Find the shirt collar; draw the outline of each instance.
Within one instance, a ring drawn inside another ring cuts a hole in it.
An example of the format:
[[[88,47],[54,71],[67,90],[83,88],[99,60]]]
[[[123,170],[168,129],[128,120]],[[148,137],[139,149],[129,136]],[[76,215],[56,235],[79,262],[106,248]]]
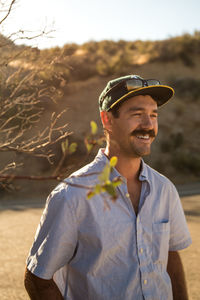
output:
[[[139,180],[144,181],[146,180],[149,181],[148,178],[148,173],[147,166],[143,159],[141,159],[141,169],[139,177]]]
[[[96,157],[97,160],[100,160],[104,162],[104,164],[109,164],[109,159],[104,153],[105,149],[101,148],[101,150],[100,148]],[[110,175],[110,179],[112,180],[117,177],[121,177],[119,178],[124,182],[122,183],[127,183],[127,181],[125,177],[120,174],[116,168],[113,168],[111,173]]]
[[[143,159],[141,159],[141,169],[139,177],[139,180],[144,181],[149,181],[148,178],[148,173],[147,166]],[[97,160],[100,160],[104,162],[104,164],[110,163],[108,158],[104,153],[105,149],[101,148],[101,150],[100,148],[96,157]],[[111,180],[112,180],[117,177],[120,177],[124,183],[127,183],[127,181],[125,177],[120,174],[116,168],[113,168],[113,170],[111,174]]]

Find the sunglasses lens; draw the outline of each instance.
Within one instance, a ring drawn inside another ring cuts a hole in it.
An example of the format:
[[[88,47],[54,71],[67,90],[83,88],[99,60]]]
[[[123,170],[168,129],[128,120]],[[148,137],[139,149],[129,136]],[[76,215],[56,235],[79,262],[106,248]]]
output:
[[[153,79],[148,79],[147,82],[148,86],[156,85],[160,85],[160,84],[159,80]]]
[[[126,87],[128,91],[132,90],[136,88],[139,88],[143,86],[143,83],[141,79],[130,79],[132,80],[128,80],[126,83]]]
[[[159,80],[153,79],[148,79],[146,80],[134,78],[135,79],[127,80],[126,83],[126,87],[128,91],[134,90],[134,89],[146,86],[151,86],[160,85],[160,84]]]

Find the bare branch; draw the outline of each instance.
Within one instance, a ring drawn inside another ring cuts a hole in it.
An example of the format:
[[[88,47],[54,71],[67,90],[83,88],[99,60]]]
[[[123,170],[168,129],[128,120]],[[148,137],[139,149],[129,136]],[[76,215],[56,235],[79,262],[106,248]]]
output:
[[[41,158],[46,158],[50,164],[55,161],[55,152],[57,148],[56,144],[58,144],[68,137],[71,133],[67,130],[67,124],[61,120],[65,111],[52,114],[48,125],[42,119],[43,114],[48,106],[49,114],[52,112],[52,107],[49,108],[48,101],[57,102],[63,91],[59,87],[54,85],[54,78],[56,84],[63,80],[62,73],[56,71],[55,75],[50,73],[53,78],[47,76],[47,81],[44,76],[49,72],[41,65],[33,63],[36,56],[40,55],[40,50],[36,49],[34,53],[30,47],[15,47],[14,42],[18,40],[34,40],[40,37],[48,37],[54,30],[49,30],[46,26],[41,30],[36,31],[17,30],[5,38],[3,36],[0,47],[1,55],[0,67],[4,67],[0,70],[1,79],[0,86],[1,90],[0,101],[0,151],[3,157],[6,157],[5,163],[9,160],[6,166],[1,165],[0,170],[0,186],[7,188],[7,183],[15,179],[18,168],[22,166],[21,161],[24,160],[24,166],[26,166],[26,161],[25,156]],[[17,0],[9,0],[0,2],[2,8],[1,12],[0,25],[7,19],[13,9],[13,7]],[[36,176],[21,176],[21,178],[33,180]],[[9,161],[10,154],[14,155],[15,162]],[[60,178],[55,176],[46,178],[49,179]],[[4,175],[6,172],[11,174]],[[39,178],[34,180],[41,180]]]
[[[12,39],[13,43],[14,42],[18,40],[31,40],[36,39],[40,37],[43,37],[44,36],[48,38],[52,38],[52,37],[48,35],[51,33],[56,31],[54,30],[48,30],[47,32],[46,27],[44,29],[37,34],[31,35],[33,36],[28,36],[28,34],[33,33],[34,33],[33,31],[23,30],[19,30],[19,31],[15,33],[11,33],[13,34],[8,37],[11,38],[12,36],[22,34],[22,35],[15,37],[17,38]]]
[[[16,127],[11,127],[8,131],[6,137],[5,142],[0,142],[0,152],[13,151],[19,153],[29,154],[33,155],[37,157],[46,157],[50,162],[53,155],[52,151],[47,152],[45,149],[53,145],[66,138],[70,133],[66,131],[67,127],[67,123],[61,126],[57,126],[57,123],[61,117],[63,115],[64,111],[57,115],[53,114],[50,125],[43,130],[42,132],[38,132],[35,136],[33,136],[29,139],[20,142],[20,140],[23,136],[26,130],[22,127],[16,135],[12,137],[12,129],[16,130]],[[7,126],[10,122],[13,118],[12,116],[6,123]],[[0,129],[4,129],[3,124]],[[31,117],[35,117],[34,113]],[[57,137],[52,136],[56,135]],[[35,115],[38,116],[38,114]]]
[[[29,176],[24,175],[22,176],[18,175],[0,174],[0,180],[4,179],[5,180],[30,180],[43,181],[47,180],[47,181],[51,180],[55,180],[66,184],[74,187],[81,188],[89,190],[93,188],[93,186],[89,186],[78,184],[73,183],[68,180],[63,180],[58,176]]]
[[[17,0],[12,0],[12,2],[10,4],[5,16],[4,15],[3,19],[0,20],[0,25],[5,21],[10,14],[13,6],[16,1]]]
[[[9,164],[4,167],[0,172],[0,174],[4,174],[2,173],[6,172],[10,170],[16,169],[17,165],[15,162],[13,162]]]
[[[47,30],[46,27],[45,28],[37,33],[33,31],[25,30],[19,30],[8,35],[7,36],[7,41],[1,44],[0,43],[0,47],[4,47],[10,45],[11,41],[14,42],[21,40],[35,40],[41,37],[49,38],[53,38],[54,37],[49,35],[54,32],[56,31],[52,29]],[[31,33],[31,37],[30,35]]]

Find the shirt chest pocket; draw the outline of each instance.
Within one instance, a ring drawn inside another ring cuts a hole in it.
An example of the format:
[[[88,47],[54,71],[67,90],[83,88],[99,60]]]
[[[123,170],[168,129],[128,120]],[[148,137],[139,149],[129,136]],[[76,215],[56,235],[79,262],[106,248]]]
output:
[[[152,259],[155,264],[161,264],[165,266],[167,265],[169,246],[170,227],[169,222],[162,222],[160,223],[155,223],[153,224],[152,237]]]

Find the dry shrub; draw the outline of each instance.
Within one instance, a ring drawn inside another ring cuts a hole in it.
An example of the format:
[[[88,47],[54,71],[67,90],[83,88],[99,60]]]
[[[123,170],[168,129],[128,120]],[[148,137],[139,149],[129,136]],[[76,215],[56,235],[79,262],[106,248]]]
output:
[[[187,174],[191,173],[194,175],[199,176],[200,174],[200,155],[196,153],[190,153],[187,151],[179,151],[173,155],[172,159],[172,163],[177,170],[183,172],[184,172]]]
[[[189,101],[195,101],[199,100],[200,96],[200,80],[198,79],[193,78],[189,77],[184,77],[186,78],[176,78],[169,80],[169,84],[175,89],[177,97],[182,98]]]

